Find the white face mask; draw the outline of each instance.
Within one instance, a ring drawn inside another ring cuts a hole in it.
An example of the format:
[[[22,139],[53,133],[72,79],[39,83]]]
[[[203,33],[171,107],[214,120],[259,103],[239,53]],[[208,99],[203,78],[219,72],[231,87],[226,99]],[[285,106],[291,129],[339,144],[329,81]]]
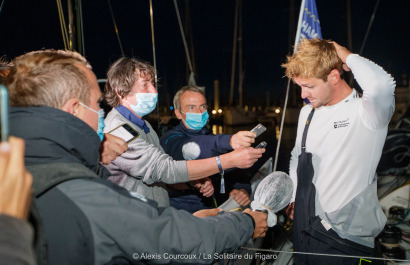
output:
[[[127,100],[125,100],[130,106],[133,111],[137,116],[142,117],[151,113],[155,108],[157,103],[158,97],[158,93],[137,93],[135,94],[136,98],[136,104],[134,105],[130,104]]]

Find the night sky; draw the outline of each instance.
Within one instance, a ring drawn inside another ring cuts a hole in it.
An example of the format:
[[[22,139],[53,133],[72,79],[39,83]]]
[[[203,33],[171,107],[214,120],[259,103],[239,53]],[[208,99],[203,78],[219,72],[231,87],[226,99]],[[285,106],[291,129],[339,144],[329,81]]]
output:
[[[295,0],[296,13],[292,25],[290,17],[290,1],[256,0],[243,0],[243,38],[244,90],[245,102],[249,104],[264,104],[267,90],[270,97],[270,103],[281,104],[287,82],[280,64],[284,62],[286,56],[292,49],[300,6],[300,0]],[[192,31],[188,34],[193,40],[197,84],[207,87],[208,98],[212,97],[212,86],[215,79],[220,81],[222,104],[227,104],[229,98],[235,1],[211,0],[191,0],[187,2],[179,0],[178,4],[184,21],[185,7],[189,5]],[[57,8],[56,0],[2,0],[4,4],[0,17],[0,33],[1,37],[0,54],[12,58],[25,52],[45,48],[64,49]],[[410,25],[408,21],[410,12],[410,0],[381,0],[364,50],[362,55],[381,65],[396,78],[398,85],[401,85],[402,73],[410,74]],[[171,98],[177,89],[186,84],[187,70],[186,58],[173,1],[169,0],[153,0],[157,66],[160,80],[160,103],[164,104],[168,92]],[[92,65],[98,78],[105,78],[106,71],[110,64],[122,55],[106,0],[83,0],[83,10],[85,43],[85,55]],[[153,62],[149,7],[149,0],[111,0],[125,55]],[[347,22],[346,1],[316,0],[323,38],[334,40],[347,47]],[[351,0],[353,45],[352,52],[359,52],[374,8],[377,0]],[[63,0],[64,8],[67,1]]]

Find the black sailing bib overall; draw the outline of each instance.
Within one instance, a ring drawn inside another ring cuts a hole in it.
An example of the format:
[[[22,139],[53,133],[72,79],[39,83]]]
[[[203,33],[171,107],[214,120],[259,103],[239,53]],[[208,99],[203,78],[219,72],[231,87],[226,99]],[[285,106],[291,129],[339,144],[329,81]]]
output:
[[[319,216],[316,216],[315,209],[315,204],[316,190],[313,182],[314,170],[312,162],[312,154],[306,151],[306,141],[308,129],[312,119],[315,109],[313,108],[307,119],[305,127],[303,132],[301,146],[301,153],[298,158],[297,177],[298,181],[294,209],[293,238],[294,250],[298,252],[308,252],[334,254],[340,254],[360,256],[374,256],[373,249],[339,237],[336,232],[331,229],[327,231],[322,224]],[[320,256],[301,254],[294,254],[296,264],[312,264],[316,265],[321,264],[359,264],[358,259],[348,258],[340,258],[325,256]]]
[[[298,158],[297,177],[297,188],[294,207],[293,238],[294,250],[300,252],[307,252],[306,245],[308,240],[305,228],[309,226],[309,217],[315,215],[315,188],[312,182],[314,171],[312,163],[312,154],[307,152],[306,151],[306,138],[309,126],[315,110],[314,107],[309,115],[303,132],[301,146],[301,153]],[[311,202],[311,197],[313,197],[313,205]],[[297,261],[298,256],[296,256]]]

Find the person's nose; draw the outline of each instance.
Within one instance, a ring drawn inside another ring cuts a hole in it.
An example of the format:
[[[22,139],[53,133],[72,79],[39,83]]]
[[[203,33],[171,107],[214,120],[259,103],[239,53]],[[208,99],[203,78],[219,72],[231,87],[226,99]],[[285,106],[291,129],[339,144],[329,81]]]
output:
[[[152,83],[150,83],[149,88],[149,92],[152,93],[158,93],[155,87]]]
[[[301,96],[304,100],[304,98],[308,98],[310,95],[310,94],[307,90],[307,89],[302,87],[301,90]]]

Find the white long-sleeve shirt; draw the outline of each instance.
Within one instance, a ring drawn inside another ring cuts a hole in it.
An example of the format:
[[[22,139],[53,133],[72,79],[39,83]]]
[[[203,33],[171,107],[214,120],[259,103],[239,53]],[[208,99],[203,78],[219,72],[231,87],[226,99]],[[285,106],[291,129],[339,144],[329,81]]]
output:
[[[316,215],[320,214],[324,211],[328,213],[341,208],[373,181],[378,163],[380,159],[387,132],[389,122],[394,112],[394,95],[395,83],[392,77],[376,64],[356,54],[350,54],[346,61],[347,66],[351,69],[357,82],[363,90],[363,96],[359,97],[355,90],[341,102],[331,106],[323,106],[316,109],[309,128],[306,143],[306,151],[312,153],[312,161],[314,169],[313,182],[316,188]],[[293,200],[296,193],[298,156],[301,152],[301,139],[307,118],[312,108],[310,104],[303,107],[299,117],[296,142],[291,154],[290,169],[290,174],[295,186]]]

